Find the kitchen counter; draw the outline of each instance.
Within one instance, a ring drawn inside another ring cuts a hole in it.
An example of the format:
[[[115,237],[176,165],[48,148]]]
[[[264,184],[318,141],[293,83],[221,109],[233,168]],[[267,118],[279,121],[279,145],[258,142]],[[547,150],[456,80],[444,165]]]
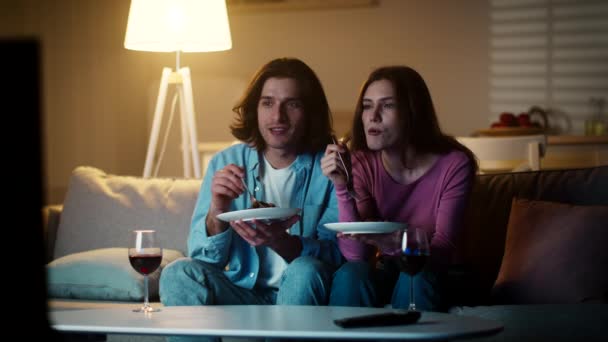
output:
[[[547,135],[547,146],[545,155],[541,160],[541,169],[557,169],[580,168],[602,165],[608,165],[608,136],[556,135]],[[223,142],[211,142],[199,143],[198,149],[201,153],[202,169],[204,173],[211,157],[220,150],[224,149],[234,143],[233,141],[227,141]]]
[[[600,144],[608,144],[608,136],[591,136],[569,135],[547,135],[547,143],[550,145],[577,145]]]

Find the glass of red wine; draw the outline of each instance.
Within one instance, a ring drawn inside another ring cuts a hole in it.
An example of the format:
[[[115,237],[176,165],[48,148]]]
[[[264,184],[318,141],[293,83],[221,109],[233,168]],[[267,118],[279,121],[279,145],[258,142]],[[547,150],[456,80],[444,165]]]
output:
[[[135,312],[144,312],[146,313],[160,311],[159,309],[152,308],[149,303],[148,290],[148,275],[157,270],[161,263],[162,259],[162,250],[156,236],[156,231],[152,230],[134,230],[132,236],[132,241],[128,253],[130,263],[133,268],[144,277],[144,302],[141,308],[133,310]]]
[[[402,241],[402,252],[400,257],[401,270],[410,276],[410,303],[407,311],[416,311],[416,307],[414,297],[414,277],[423,269],[430,254],[430,247],[425,229],[417,227],[409,227],[403,232]]]

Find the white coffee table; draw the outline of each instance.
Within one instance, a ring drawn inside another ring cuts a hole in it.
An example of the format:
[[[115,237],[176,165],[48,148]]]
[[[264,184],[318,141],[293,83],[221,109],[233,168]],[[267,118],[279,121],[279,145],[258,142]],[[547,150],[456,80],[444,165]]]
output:
[[[186,335],[235,337],[311,339],[335,339],[438,340],[490,335],[502,330],[502,323],[477,318],[430,312],[424,312],[420,321],[416,324],[386,327],[364,328],[341,328],[333,323],[333,319],[391,311],[387,309],[354,307],[234,305],[234,306],[163,307],[161,311],[150,314],[136,313],[124,308],[74,310],[49,312],[49,316],[53,328],[59,331],[116,334],[161,335]]]

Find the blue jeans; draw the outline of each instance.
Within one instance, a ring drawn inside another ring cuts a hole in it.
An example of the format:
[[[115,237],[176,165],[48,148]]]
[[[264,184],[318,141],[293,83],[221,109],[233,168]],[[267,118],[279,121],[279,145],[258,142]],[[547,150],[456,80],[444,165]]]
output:
[[[259,288],[249,289],[239,287],[233,284],[224,274],[220,268],[198,260],[187,258],[177,259],[162,270],[160,281],[160,299],[165,306],[224,305],[245,305],[249,304],[266,305],[326,305],[328,302],[334,268],[315,258],[306,256],[294,259],[288,266],[282,276],[278,290],[270,288],[263,289]],[[170,337],[170,341],[219,341],[217,338]]]
[[[410,276],[393,267],[381,270],[373,268],[366,262],[348,262],[340,267],[334,275],[330,296],[329,305],[344,306],[381,307],[390,302],[393,308],[407,309],[410,301]],[[438,311],[443,309],[441,296],[439,276],[426,268],[413,278],[414,282],[414,297],[417,309],[427,311]]]

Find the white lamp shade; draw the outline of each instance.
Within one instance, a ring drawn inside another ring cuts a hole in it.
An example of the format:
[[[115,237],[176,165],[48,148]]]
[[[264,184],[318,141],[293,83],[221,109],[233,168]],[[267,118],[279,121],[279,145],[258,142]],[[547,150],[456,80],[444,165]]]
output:
[[[229,50],[232,46],[231,36],[225,0],[132,0],[129,15],[124,45],[127,49],[144,51],[167,52],[181,51],[186,52],[203,52]]]

